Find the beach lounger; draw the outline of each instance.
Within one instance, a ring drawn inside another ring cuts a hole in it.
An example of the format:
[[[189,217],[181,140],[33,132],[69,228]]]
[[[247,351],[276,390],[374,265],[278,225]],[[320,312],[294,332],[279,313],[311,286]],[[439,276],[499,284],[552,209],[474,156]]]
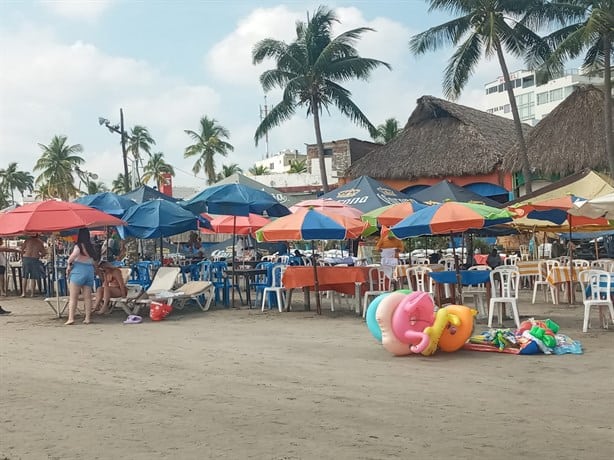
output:
[[[214,285],[208,281],[190,281],[175,289],[159,292],[151,297],[138,299],[136,302],[139,306],[148,306],[154,301],[164,302],[179,310],[183,308],[188,301],[194,300],[202,311],[206,311],[210,308],[214,295]],[[205,296],[204,303],[200,300],[202,296]]]
[[[176,283],[177,278],[180,274],[180,267],[160,267],[156,273],[149,288],[145,291],[145,295],[126,302],[122,307],[127,314],[138,315],[140,308],[144,305],[148,305],[153,298],[158,294],[164,292],[172,291]]]

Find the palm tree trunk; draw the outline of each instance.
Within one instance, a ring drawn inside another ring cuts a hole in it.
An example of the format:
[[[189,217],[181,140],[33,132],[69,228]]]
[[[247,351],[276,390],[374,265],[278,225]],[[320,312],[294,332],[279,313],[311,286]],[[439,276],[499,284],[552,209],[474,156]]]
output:
[[[127,135],[124,129],[124,123],[123,110],[124,109],[120,108],[120,129],[121,143],[123,163],[124,173],[124,186],[125,190],[124,193],[128,193],[132,189],[130,185],[129,175],[128,170],[127,156],[126,143],[126,139]]]
[[[316,137],[316,141],[318,150],[318,155],[320,170],[322,185],[324,193],[328,193],[329,189],[327,178],[325,162],[324,153],[324,149],[321,132],[319,114],[319,107],[312,97],[312,106],[314,121],[314,125]]]
[[[525,184],[525,193],[532,193],[532,183],[529,159],[519,114],[513,89],[510,83],[510,77],[508,68],[504,58],[500,43],[496,43],[496,49],[499,62],[504,78],[504,84],[507,91],[514,122],[516,133],[521,155],[522,167],[522,172]]]
[[[611,76],[611,59],[610,59],[612,43],[611,42],[611,35],[607,32],[604,37],[604,115],[605,139],[606,149],[609,165],[610,176],[614,178],[614,144],[613,135],[612,104],[611,89],[612,91]]]

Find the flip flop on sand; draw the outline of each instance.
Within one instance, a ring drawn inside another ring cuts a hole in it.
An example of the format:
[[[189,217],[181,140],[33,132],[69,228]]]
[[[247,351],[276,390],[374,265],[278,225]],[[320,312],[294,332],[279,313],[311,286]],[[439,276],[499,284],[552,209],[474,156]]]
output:
[[[142,317],[135,315],[129,315],[125,321],[122,323],[127,324],[137,324],[142,322]]]

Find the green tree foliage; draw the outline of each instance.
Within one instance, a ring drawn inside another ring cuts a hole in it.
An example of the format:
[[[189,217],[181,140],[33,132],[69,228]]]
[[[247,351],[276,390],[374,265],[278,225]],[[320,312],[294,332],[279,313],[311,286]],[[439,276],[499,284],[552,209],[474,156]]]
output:
[[[305,109],[308,116],[312,114],[318,150],[321,178],[324,192],[329,190],[324,159],[324,150],[321,132],[320,117],[323,110],[335,107],[345,116],[357,124],[366,128],[371,132],[376,129],[351,99],[351,92],[340,85],[353,79],[367,80],[374,69],[382,66],[390,68],[388,64],[378,60],[360,57],[354,45],[369,28],[356,28],[332,37],[332,26],[339,21],[334,11],[321,5],[307,22],[298,21],[296,25],[296,39],[289,44],[268,37],[255,45],[252,54],[254,64],[258,64],[269,58],[275,59],[276,67],[261,74],[260,82],[265,92],[277,87],[283,90],[282,100],[265,116],[258,127],[254,136],[256,143],[272,129],[291,118],[299,108]]]
[[[195,143],[185,148],[184,157],[186,158],[197,157],[192,170],[196,176],[203,169],[209,184],[213,184],[216,180],[215,159],[215,155],[227,156],[228,152],[233,151],[234,147],[222,139],[229,139],[230,135],[229,131],[218,123],[215,119],[205,116],[200,119],[199,131],[185,130]]]
[[[38,144],[42,151],[42,155],[37,161],[34,167],[34,171],[40,171],[40,175],[36,179],[35,183],[39,186],[39,193],[42,188],[46,197],[55,197],[67,200],[78,195],[78,190],[75,184],[75,180],[73,173],[84,161],[82,157],[77,154],[83,153],[83,148],[80,144],[68,145],[66,136],[54,136],[48,145]]]

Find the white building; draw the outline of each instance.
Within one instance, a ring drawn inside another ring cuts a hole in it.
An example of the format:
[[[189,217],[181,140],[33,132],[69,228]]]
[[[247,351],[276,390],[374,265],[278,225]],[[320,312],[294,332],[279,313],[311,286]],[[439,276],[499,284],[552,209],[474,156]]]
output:
[[[519,70],[509,75],[514,91],[521,121],[532,125],[536,124],[562,101],[573,92],[574,88],[579,85],[589,84],[598,85],[603,84],[603,76],[596,75],[591,77],[580,73],[579,69],[568,69],[561,76],[544,83],[540,81],[539,74],[533,71]],[[497,80],[487,83],[485,87],[484,110],[490,113],[512,119],[512,114],[507,93],[504,87],[504,80],[501,75]]]
[[[298,161],[307,161],[307,155],[298,153],[298,150],[288,150],[280,151],[278,154],[269,156],[269,157],[255,162],[255,167],[266,167],[270,174],[281,173],[285,173],[289,171],[292,163]]]

